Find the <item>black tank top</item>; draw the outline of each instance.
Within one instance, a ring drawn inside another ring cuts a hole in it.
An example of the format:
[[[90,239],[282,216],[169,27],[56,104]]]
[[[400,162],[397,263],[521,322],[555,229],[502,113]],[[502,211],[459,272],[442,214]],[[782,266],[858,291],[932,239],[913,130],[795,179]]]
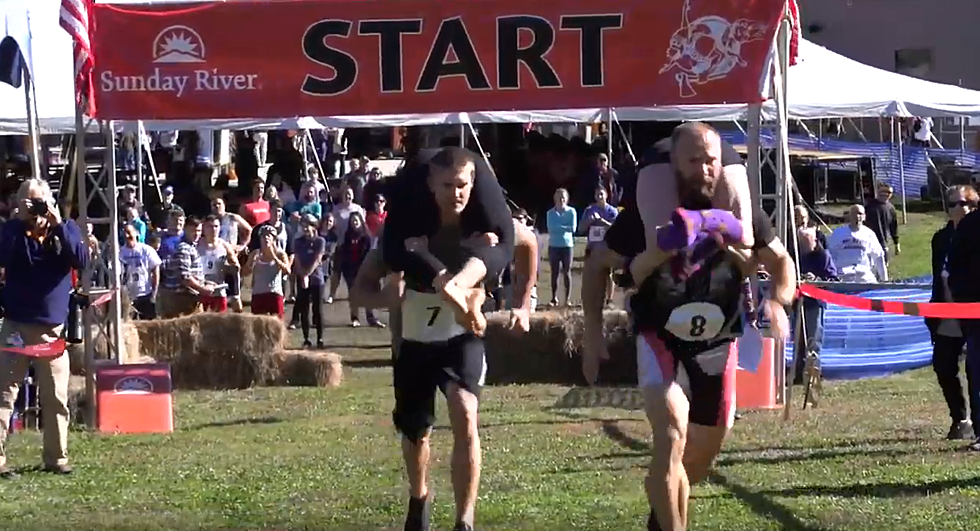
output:
[[[720,249],[716,249],[686,281],[678,283],[672,276],[669,263],[661,265],[641,284],[638,290],[630,299],[630,309],[633,315],[635,332],[655,332],[669,350],[676,356],[691,356],[713,349],[741,335],[744,329],[744,291],[741,286],[746,277],[727,253]],[[754,214],[753,224],[756,241],[755,249],[767,247],[774,239],[771,223],[762,212]]]

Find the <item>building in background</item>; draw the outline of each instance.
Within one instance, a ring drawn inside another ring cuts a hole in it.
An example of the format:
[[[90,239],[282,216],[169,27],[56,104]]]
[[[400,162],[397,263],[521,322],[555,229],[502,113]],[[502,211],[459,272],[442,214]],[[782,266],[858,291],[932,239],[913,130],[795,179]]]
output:
[[[980,90],[980,61],[976,61],[976,45],[975,32],[980,16],[980,0],[798,0],[804,37],[809,40],[867,65],[928,80]],[[957,119],[936,120],[933,132],[947,148],[959,148],[959,123]],[[975,149],[975,129],[980,127],[980,121],[974,119],[968,126],[966,149]],[[840,79],[836,83],[860,83],[862,80]]]

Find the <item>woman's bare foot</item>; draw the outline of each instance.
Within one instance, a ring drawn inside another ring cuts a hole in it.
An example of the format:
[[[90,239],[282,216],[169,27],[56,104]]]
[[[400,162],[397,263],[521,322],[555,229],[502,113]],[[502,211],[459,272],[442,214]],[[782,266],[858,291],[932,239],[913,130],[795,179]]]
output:
[[[466,316],[467,324],[464,325],[475,334],[482,337],[485,333],[487,325],[486,318],[482,310],[482,308],[486,300],[486,293],[484,289],[480,288],[473,288],[466,297],[467,307],[467,311]]]
[[[443,298],[453,306],[454,313],[458,324],[478,335],[482,336],[486,328],[486,319],[482,312],[482,307],[486,297],[485,289],[479,288],[462,288],[449,282],[442,290]]]

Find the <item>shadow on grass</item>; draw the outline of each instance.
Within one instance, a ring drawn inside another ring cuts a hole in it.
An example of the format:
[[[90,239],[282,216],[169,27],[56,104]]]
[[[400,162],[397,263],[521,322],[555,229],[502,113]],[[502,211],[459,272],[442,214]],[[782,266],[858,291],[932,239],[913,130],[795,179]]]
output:
[[[360,359],[352,360],[346,359],[342,362],[344,366],[353,368],[364,369],[385,368],[392,367],[394,362],[389,358],[371,358],[367,359]]]
[[[633,422],[633,419],[608,419],[575,417],[571,417],[567,420],[539,420],[517,421],[490,423],[482,423],[478,426],[480,430],[499,428],[505,428],[519,426],[563,426],[593,424],[603,424],[609,422]],[[448,425],[437,425],[433,427],[433,431],[448,431],[452,428]]]
[[[370,351],[377,350],[391,350],[391,344],[336,344],[326,342],[326,349],[339,349],[362,350]]]
[[[769,499],[762,493],[753,492],[746,488],[731,482],[724,476],[717,474],[709,476],[710,481],[723,487],[735,497],[747,505],[756,514],[770,518],[779,523],[781,529],[796,531],[825,531],[821,527],[809,525],[801,521],[786,507]],[[603,421],[602,426],[602,432],[612,441],[629,450],[636,452],[643,452],[648,455],[650,451],[649,443],[636,438],[622,430],[616,421]],[[624,454],[629,457],[638,457],[642,454]]]
[[[727,477],[713,472],[709,477],[709,481],[726,489],[737,499],[744,503],[757,515],[769,518],[777,522],[782,530],[801,531],[827,531],[823,527],[805,523],[795,516],[789,508],[766,497],[769,492],[754,492],[745,487],[731,481]]]
[[[918,496],[927,496],[955,489],[975,489],[980,487],[980,476],[967,479],[945,480],[915,484],[891,482],[883,483],[858,484],[843,486],[815,486],[797,487],[785,489],[760,491],[757,493],[772,496],[795,498],[812,496],[817,497],[828,496],[846,498],[894,498]]]
[[[846,448],[826,449],[812,451],[800,450],[782,455],[724,455],[717,460],[716,466],[720,467],[749,464],[766,464],[771,465],[798,462],[807,462],[825,460],[856,456],[867,457],[896,457],[908,455],[919,455],[923,452],[921,448],[876,448],[844,447]],[[930,450],[931,453],[953,452],[957,449],[950,449]]]
[[[256,417],[212,422],[190,426],[181,430],[182,431],[198,430],[210,428],[215,428],[239,426],[254,425],[266,425],[282,423],[284,419],[277,417],[266,416],[268,417]]]

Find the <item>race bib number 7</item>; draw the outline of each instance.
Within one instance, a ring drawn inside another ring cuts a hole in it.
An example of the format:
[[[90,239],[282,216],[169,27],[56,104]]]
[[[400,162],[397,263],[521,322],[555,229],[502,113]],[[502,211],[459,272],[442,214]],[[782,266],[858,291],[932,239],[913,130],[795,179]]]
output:
[[[674,309],[669,316],[665,329],[677,338],[687,341],[707,341],[716,338],[721,332],[724,327],[726,319],[721,308],[714,304],[701,302],[695,302],[682,305]]]
[[[437,294],[422,293],[410,290],[406,290],[402,308],[402,335],[404,340],[420,342],[435,342],[444,341],[465,334],[466,330],[456,322],[455,314],[450,306]]]

